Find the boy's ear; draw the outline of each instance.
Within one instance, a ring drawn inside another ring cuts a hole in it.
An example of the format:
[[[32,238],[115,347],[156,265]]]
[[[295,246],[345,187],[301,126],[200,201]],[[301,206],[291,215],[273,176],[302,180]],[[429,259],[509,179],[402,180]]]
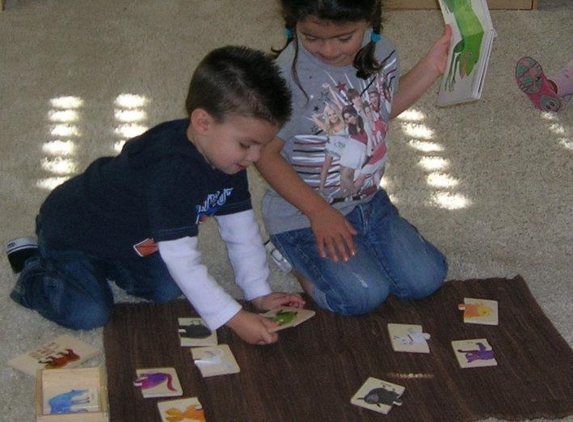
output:
[[[213,117],[205,110],[201,108],[196,108],[198,109],[193,110],[191,114],[190,119],[191,124],[195,130],[199,133],[206,133],[211,127],[214,122]]]

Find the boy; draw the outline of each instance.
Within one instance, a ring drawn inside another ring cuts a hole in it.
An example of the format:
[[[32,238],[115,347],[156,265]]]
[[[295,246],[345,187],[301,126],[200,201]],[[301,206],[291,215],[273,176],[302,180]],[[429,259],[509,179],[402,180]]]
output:
[[[246,311],[219,286],[201,263],[197,244],[198,224],[210,215],[216,218],[221,236],[226,243],[236,280],[248,300],[261,310],[269,310],[281,305],[302,307],[305,301],[297,294],[271,293],[267,280],[269,274],[265,251],[252,208],[245,167],[258,160],[261,148],[273,139],[279,129],[291,117],[290,93],[272,60],[263,53],[243,47],[229,47],[215,49],[200,62],[192,78],[186,102],[189,118],[163,123],[128,142],[118,156],[98,158],[84,172],[55,189],[44,202],[36,219],[37,253],[26,261],[10,298],[69,329],[89,329],[105,325],[113,308],[114,299],[107,279],[113,280],[128,293],[156,302],[165,302],[184,294],[213,331],[225,324],[245,341],[252,344],[268,344],[277,341],[277,334],[270,331],[278,325],[257,314]],[[7,250],[14,271],[20,270],[15,254],[24,252],[19,246],[27,244],[14,240]]]

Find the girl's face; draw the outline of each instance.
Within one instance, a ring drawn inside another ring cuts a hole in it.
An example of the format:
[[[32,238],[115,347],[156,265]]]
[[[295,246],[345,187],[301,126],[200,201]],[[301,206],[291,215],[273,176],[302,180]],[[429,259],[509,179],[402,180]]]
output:
[[[352,64],[357,53],[362,47],[362,43],[365,32],[369,24],[365,21],[334,22],[321,20],[313,16],[309,16],[296,24],[297,34],[304,48],[317,58],[328,65],[337,66],[346,66]]]

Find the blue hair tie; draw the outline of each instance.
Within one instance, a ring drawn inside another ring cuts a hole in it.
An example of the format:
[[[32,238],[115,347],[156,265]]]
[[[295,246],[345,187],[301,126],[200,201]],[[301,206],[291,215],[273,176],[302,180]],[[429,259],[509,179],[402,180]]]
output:
[[[371,41],[375,43],[376,43],[381,40],[381,36],[380,34],[376,32],[372,32],[371,37]]]
[[[285,35],[288,41],[294,38],[294,33],[292,29],[285,27]]]

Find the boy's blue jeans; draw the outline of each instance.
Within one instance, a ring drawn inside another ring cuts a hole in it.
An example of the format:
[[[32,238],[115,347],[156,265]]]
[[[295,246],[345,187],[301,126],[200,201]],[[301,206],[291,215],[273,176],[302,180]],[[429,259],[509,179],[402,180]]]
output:
[[[114,280],[117,285],[131,295],[140,297],[155,302],[164,302],[179,297],[182,293],[170,275],[158,252],[144,258],[129,260],[118,260],[100,259],[79,251],[62,251],[51,249],[43,242],[40,223],[37,228],[39,256],[28,259],[10,296],[15,302],[37,311],[46,318],[70,329],[91,329],[105,325],[111,314],[114,303],[113,293],[109,285],[108,279]]]
[[[379,190],[370,202],[359,205],[345,217],[359,233],[353,238],[357,254],[347,262],[334,262],[329,258],[323,259],[319,255],[314,234],[310,228],[290,231],[271,236],[271,241],[291,264],[294,270],[311,282],[313,286],[312,296],[318,306],[336,313],[347,315],[360,315],[373,310],[383,303],[389,294],[406,299],[415,299],[429,296],[438,289],[446,277],[448,266],[445,258],[440,251],[422,237],[414,226],[400,216],[397,209],[390,201],[385,191]]]

